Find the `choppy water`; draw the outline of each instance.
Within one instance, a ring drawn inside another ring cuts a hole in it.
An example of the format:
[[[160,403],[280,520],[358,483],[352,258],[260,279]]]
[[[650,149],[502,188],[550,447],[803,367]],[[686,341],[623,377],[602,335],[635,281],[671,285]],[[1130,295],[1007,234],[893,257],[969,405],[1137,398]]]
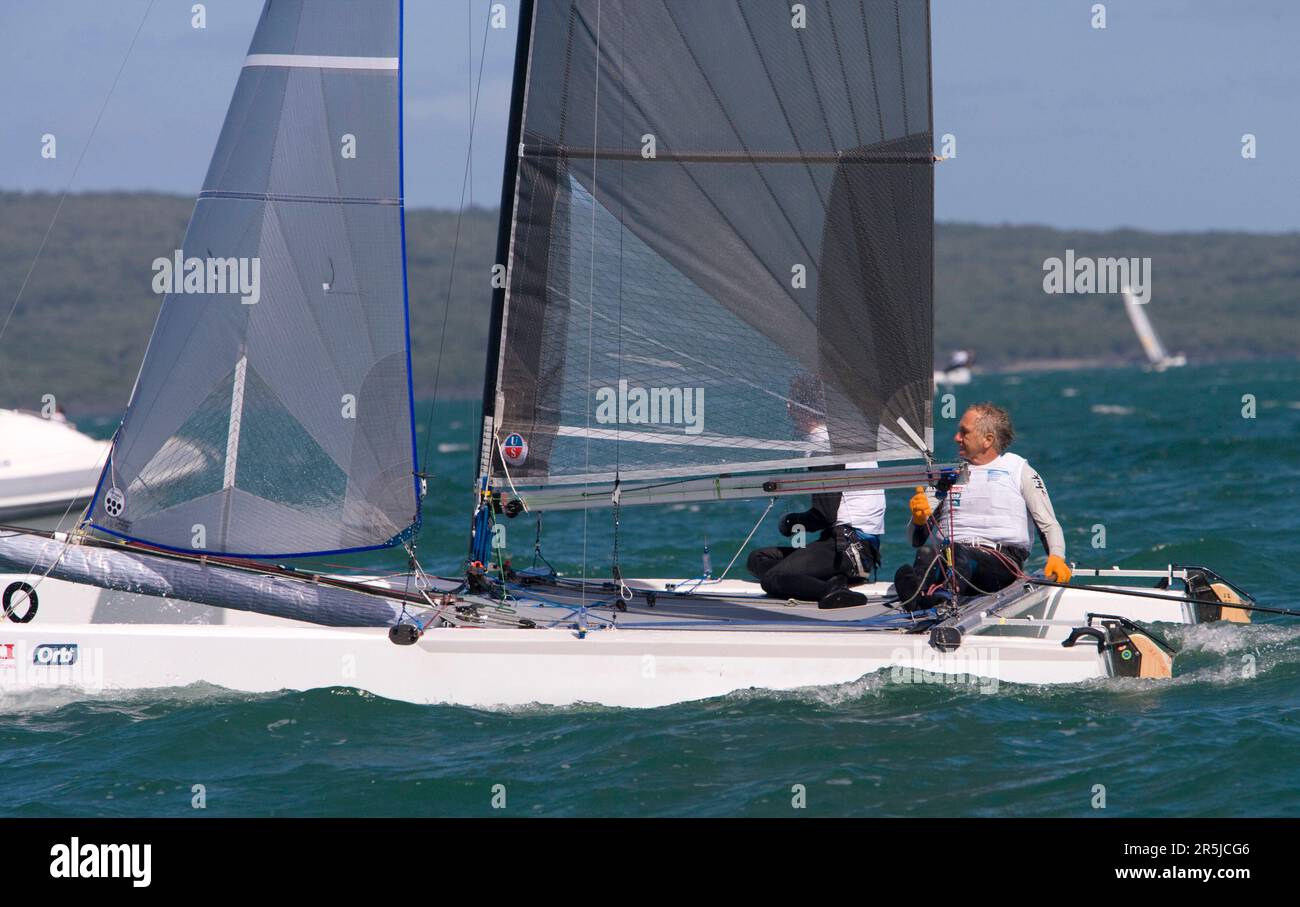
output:
[[[493,785],[506,785],[506,815],[1158,815],[1300,815],[1300,622],[1266,618],[1253,625],[1180,628],[1170,634],[1182,647],[1172,684],[1109,681],[1068,688],[1002,687],[993,695],[972,687],[897,684],[880,674],[837,687],[785,693],[753,692],[642,712],[591,707],[493,712],[402,704],[343,690],[251,696],[200,688],[86,700],[46,695],[0,703],[0,790],[10,815],[192,815],[193,785],[205,786],[208,815],[492,815]],[[1292,494],[1300,487],[1300,363],[1202,365],[1160,375],[1123,370],[982,377],[956,393],[959,405],[987,397],[1012,408],[1020,435],[1015,448],[1045,475],[1074,558],[1088,564],[1157,567],[1173,562],[1211,565],[1270,605],[1300,608],[1300,515]],[[721,508],[625,509],[622,562],[629,573],[694,575],[706,533],[720,571],[765,505],[750,502]],[[428,567],[452,571],[463,552],[472,454],[463,450],[438,454],[422,555]],[[543,551],[563,571],[582,563],[583,516],[548,518]],[[436,410],[434,444],[472,444],[473,407],[449,403]],[[608,570],[608,512],[591,512],[586,543],[593,574]],[[906,494],[891,492],[886,563],[902,562]],[[532,549],[530,525],[510,540],[518,564]],[[1105,785],[1106,810],[1093,810],[1095,785]],[[769,543],[776,530],[771,516],[755,541]],[[936,418],[936,436],[946,437],[956,420]],[[1246,394],[1254,395],[1256,418],[1242,418]],[[1105,527],[1106,549],[1091,548],[1098,524]],[[806,794],[806,811],[792,809],[799,785]]]

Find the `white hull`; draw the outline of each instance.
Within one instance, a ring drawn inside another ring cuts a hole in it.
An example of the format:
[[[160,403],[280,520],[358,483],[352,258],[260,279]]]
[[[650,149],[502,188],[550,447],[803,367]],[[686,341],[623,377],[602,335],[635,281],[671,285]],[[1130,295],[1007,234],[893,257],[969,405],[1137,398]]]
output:
[[[962,386],[970,384],[973,376],[970,367],[958,367],[944,371],[935,371],[933,379],[936,386]]]
[[[53,688],[72,688],[94,694],[206,684],[252,693],[349,686],[395,700],[483,707],[587,703],[624,707],[651,707],[713,697],[750,688],[778,690],[846,683],[888,668],[893,682],[920,681],[913,671],[947,674],[991,690],[1000,681],[1020,683],[1073,683],[1107,675],[1103,658],[1090,645],[1064,649],[1056,642],[1026,638],[972,639],[955,652],[939,653],[923,637],[881,633],[763,633],[608,630],[579,635],[571,630],[430,629],[414,646],[394,646],[383,629],[244,626],[50,624],[4,628],[0,685],[11,696]],[[33,664],[38,646],[45,652],[75,652],[75,663],[65,666]]]
[[[60,515],[88,501],[94,490],[107,448],[107,442],[94,440],[79,432],[70,424],[58,419],[47,419],[32,413],[0,409],[0,523],[44,515]]]
[[[384,628],[329,628],[264,615],[97,588],[47,577],[38,584],[38,611],[31,623],[0,622],[0,693],[23,694],[56,686],[95,694],[207,684],[248,693],[351,687],[396,700],[484,707],[591,702],[610,706],[649,707],[707,698],[751,688],[782,690],[847,683],[880,671],[888,682],[919,682],[918,672],[945,675],[990,691],[1000,682],[1035,684],[1073,683],[1110,676],[1113,669],[1094,644],[1063,648],[1060,642],[1091,613],[1122,614],[1143,621],[1193,622],[1185,604],[1052,588],[1025,595],[990,628],[969,634],[955,651],[939,652],[924,634],[789,622],[829,616],[810,604],[783,603],[764,598],[753,582],[707,583],[691,591],[753,601],[785,626],[754,630],[693,628],[649,629],[627,627],[638,615],[623,615],[624,627],[577,631],[568,622],[537,629],[466,627],[429,629],[414,646],[393,645]],[[693,581],[629,580],[638,595],[694,587]],[[33,577],[0,576],[3,588]],[[886,593],[886,583],[863,591]]]

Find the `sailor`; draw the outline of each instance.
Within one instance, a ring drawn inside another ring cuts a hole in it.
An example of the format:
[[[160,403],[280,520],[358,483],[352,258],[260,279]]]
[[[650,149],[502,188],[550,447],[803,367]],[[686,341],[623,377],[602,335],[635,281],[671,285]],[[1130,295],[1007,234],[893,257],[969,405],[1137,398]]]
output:
[[[912,543],[917,549],[914,563],[898,568],[894,583],[901,605],[910,611],[933,607],[944,599],[945,538],[953,543],[952,567],[961,595],[984,594],[1008,587],[1020,574],[1031,549],[1029,523],[1032,519],[1048,557],[1045,575],[1056,582],[1069,582],[1072,572],[1066,564],[1064,538],[1042,478],[1022,457],[1008,451],[1015,434],[1008,411],[990,403],[975,403],[964,413],[955,436],[960,458],[965,461],[961,474],[936,509],[920,487],[909,503],[912,514]]]
[[[848,589],[849,584],[863,582],[880,563],[880,538],[884,530],[885,494],[880,489],[814,494],[810,510],[785,514],[777,529],[785,537],[819,534],[819,538],[800,547],[780,546],[758,549],[750,554],[746,565],[768,595],[779,598],[818,601],[821,608],[839,608],[865,603],[865,597]],[[815,447],[829,447],[829,435],[821,410],[821,387],[814,377],[802,373],[793,380],[787,409],[799,433]],[[847,464],[849,468],[875,467],[873,462]],[[818,471],[840,467],[811,467]]]

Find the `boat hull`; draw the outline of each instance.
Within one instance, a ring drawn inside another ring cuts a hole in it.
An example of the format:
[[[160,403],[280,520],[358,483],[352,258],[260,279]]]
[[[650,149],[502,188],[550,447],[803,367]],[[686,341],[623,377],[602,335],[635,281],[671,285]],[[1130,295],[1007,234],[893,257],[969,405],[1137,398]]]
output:
[[[411,609],[429,627],[412,646],[397,645],[388,638],[394,605],[374,609],[372,626],[328,626],[286,617],[283,602],[258,606],[252,588],[281,599],[283,583],[316,585],[301,579],[274,577],[229,586],[242,600],[231,607],[142,593],[135,573],[116,590],[32,573],[0,576],[12,615],[0,623],[0,694],[20,695],[56,686],[96,693],[207,684],[247,693],[350,687],[396,700],[482,707],[589,703],[625,707],[654,707],[753,689],[782,690],[843,684],[874,674],[884,683],[954,682],[994,692],[1000,683],[1035,684],[1075,683],[1124,674],[1131,667],[1088,638],[1073,646],[1063,645],[1078,627],[1093,625],[1098,614],[1146,622],[1195,622],[1201,612],[1169,591],[1168,602],[1104,592],[1021,585],[972,601],[962,610],[975,624],[963,627],[955,645],[942,647],[931,633],[937,617],[913,618],[888,606],[888,584],[861,587],[872,595],[869,605],[836,611],[767,598],[752,581],[629,580],[625,597],[614,584],[594,581],[584,586],[552,577],[521,577],[509,586],[509,601],[458,591],[453,602],[469,611],[439,610],[454,626],[427,610]],[[190,589],[218,589],[212,582],[188,582]],[[228,572],[217,564],[200,564],[196,570]],[[1147,666],[1162,658],[1147,645]],[[65,550],[56,565],[62,570],[71,555]]]
[[[633,607],[612,624],[578,620],[569,608],[515,600],[515,614],[554,617],[549,626],[527,629],[486,626],[431,627],[413,646],[394,645],[384,627],[326,627],[267,615],[106,589],[50,578],[6,576],[0,582],[35,582],[38,608],[29,623],[0,622],[0,693],[19,696],[54,687],[97,695],[205,684],[248,693],[351,687],[400,701],[484,707],[589,703],[623,707],[652,707],[719,696],[747,689],[784,690],[842,684],[875,674],[882,683],[955,683],[993,693],[1001,683],[1043,684],[1074,683],[1112,676],[1115,667],[1095,645],[1061,646],[1072,627],[1070,620],[1040,619],[1052,590],[1010,591],[997,625],[968,635],[952,652],[936,649],[927,632],[908,632],[906,620],[885,614],[879,629],[834,619],[835,613],[768,600],[744,607],[750,619],[712,629],[707,611],[683,614],[679,608],[710,606],[688,597]],[[15,598],[16,617],[26,617],[26,600]],[[660,619],[662,629],[636,623]],[[485,612],[491,601],[476,599]]]
[[[725,695],[747,689],[786,690],[848,683],[878,672],[885,683],[933,683],[941,678],[991,693],[1002,683],[1073,683],[1109,675],[1105,660],[1089,645],[1064,650],[1058,642],[1028,638],[971,639],[956,652],[938,652],[922,636],[870,631],[859,633],[699,632],[664,630],[606,630],[582,634],[568,629],[433,629],[412,646],[394,646],[383,629],[252,626],[50,624],[4,627],[0,649],[0,690],[12,697],[55,688],[103,696],[122,691],[176,688],[202,683],[249,693],[341,687],[414,703],[489,707],[591,703],[621,707],[652,707]]]

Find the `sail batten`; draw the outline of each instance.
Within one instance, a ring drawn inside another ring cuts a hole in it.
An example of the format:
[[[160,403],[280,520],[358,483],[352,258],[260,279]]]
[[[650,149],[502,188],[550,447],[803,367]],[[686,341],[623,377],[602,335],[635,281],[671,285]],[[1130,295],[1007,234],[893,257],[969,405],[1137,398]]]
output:
[[[327,69],[376,70],[397,72],[399,68],[399,57],[357,57],[293,54],[250,54],[244,61],[244,67],[287,67]]]
[[[401,1],[394,0],[272,0],[263,9],[185,238],[128,408],[90,512],[91,525],[112,535],[173,550],[252,557],[293,557],[385,547],[399,542],[418,520],[405,278],[401,134]]]
[[[924,455],[931,441],[933,176],[927,0],[881,0],[808,6],[801,17],[788,6],[756,0],[537,0],[532,14],[514,190],[507,278],[484,433],[504,456],[480,460],[522,487],[604,480],[611,476],[701,475]],[[829,438],[824,452],[801,447],[817,422]],[[663,401],[675,394],[686,404],[665,412]]]

